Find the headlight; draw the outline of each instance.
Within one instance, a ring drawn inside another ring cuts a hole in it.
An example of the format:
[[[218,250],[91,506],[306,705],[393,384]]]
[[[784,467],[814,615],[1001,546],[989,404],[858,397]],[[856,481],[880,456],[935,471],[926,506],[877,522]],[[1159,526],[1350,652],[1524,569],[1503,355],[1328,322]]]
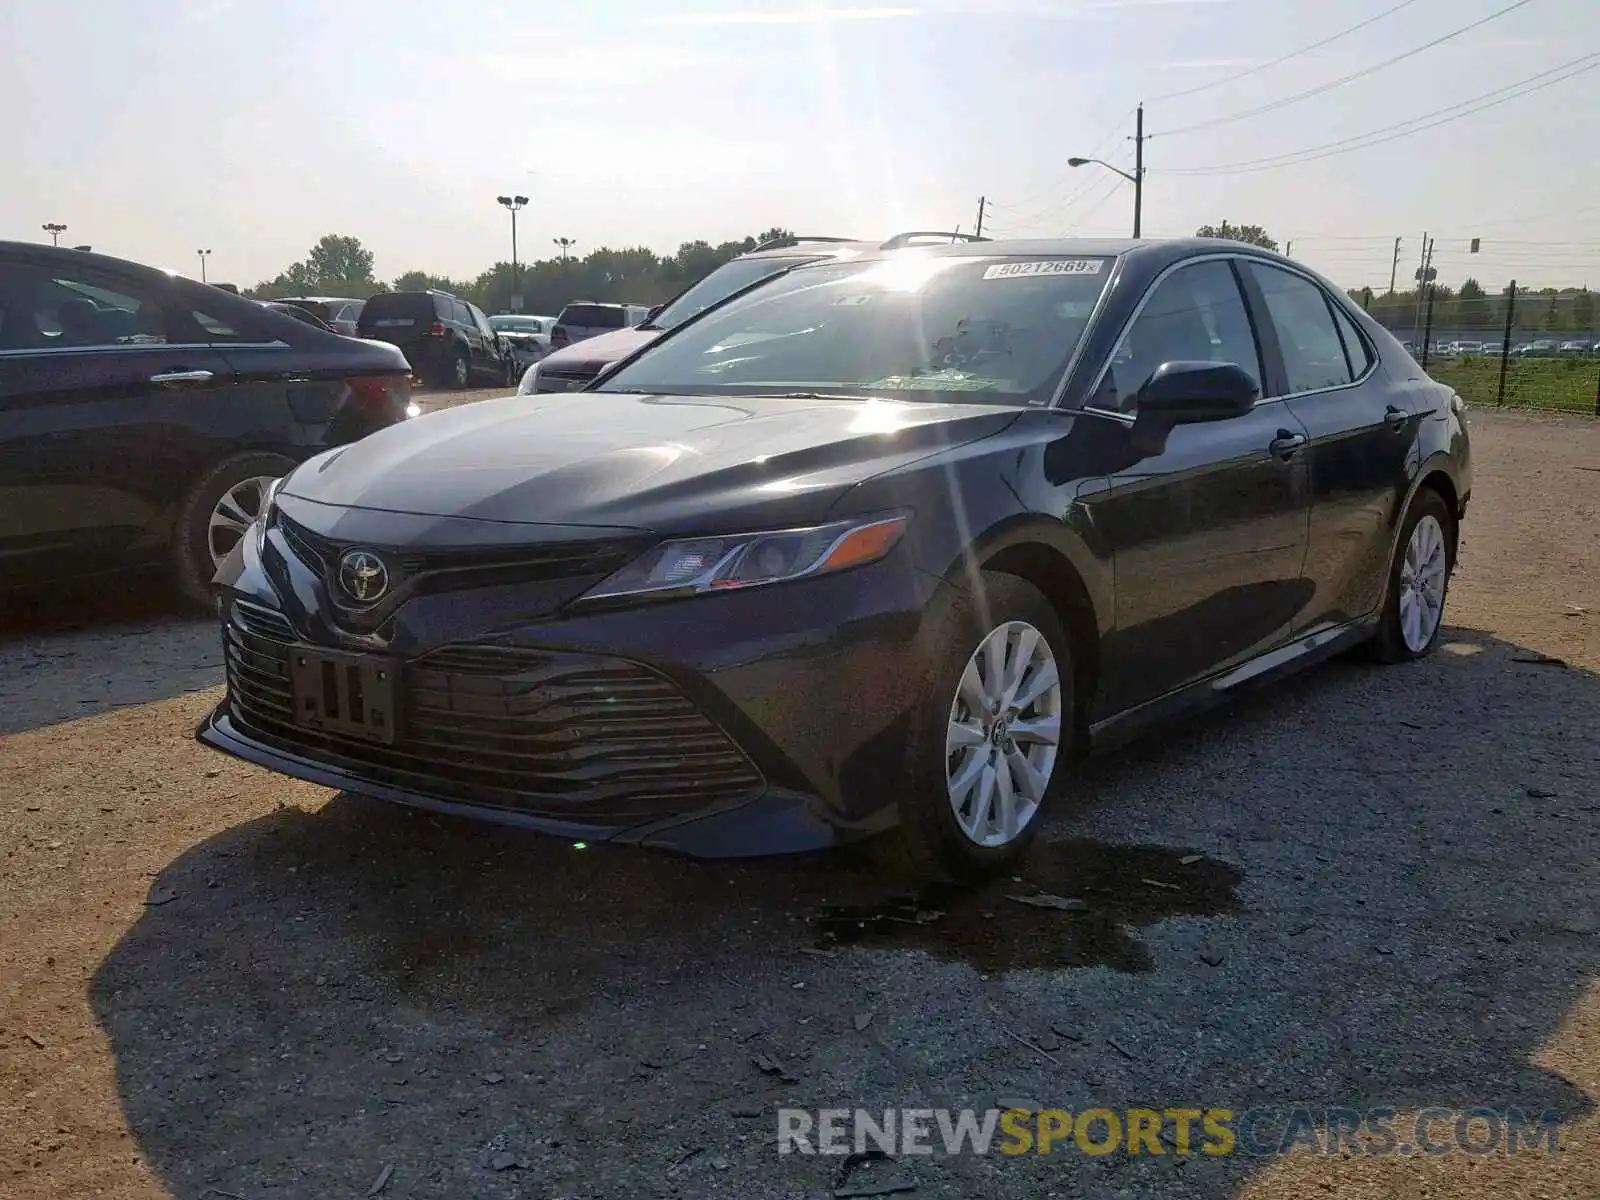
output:
[[[663,598],[757,586],[842,570],[876,561],[887,555],[903,536],[908,519],[905,515],[878,516],[845,520],[807,528],[671,541],[660,544],[585,594],[586,600],[640,595]]]
[[[254,524],[257,551],[259,551],[264,543],[265,533],[274,515],[277,497],[287,477],[283,476],[272,481],[265,489],[258,514]]]
[[[518,387],[517,394],[522,395],[527,395],[535,393],[539,367],[539,362],[535,362],[529,366],[523,375]]]

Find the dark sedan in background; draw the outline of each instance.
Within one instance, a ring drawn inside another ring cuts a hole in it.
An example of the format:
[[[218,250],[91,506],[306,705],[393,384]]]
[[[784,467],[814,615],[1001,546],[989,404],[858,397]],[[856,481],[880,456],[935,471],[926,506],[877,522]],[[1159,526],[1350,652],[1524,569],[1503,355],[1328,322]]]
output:
[[[207,285],[110,257],[36,245],[0,242],[0,590],[166,562],[187,597],[209,606],[213,573],[259,513],[267,486],[309,456],[404,420],[410,415],[410,368],[402,354],[387,345],[360,342]]]
[[[812,848],[896,826],[912,863],[932,877],[964,877],[1002,868],[1024,849],[1071,754],[1363,643],[1382,661],[1417,659],[1435,648],[1472,470],[1462,404],[1336,288],[1291,261],[1246,245],[1194,242],[1004,242],[894,251],[795,268],[678,326],[585,393],[530,404],[513,397],[441,412],[324,455],[290,474],[221,574],[229,694],[198,732],[207,744],[291,775],[409,803],[590,839],[610,838],[723,856]]]

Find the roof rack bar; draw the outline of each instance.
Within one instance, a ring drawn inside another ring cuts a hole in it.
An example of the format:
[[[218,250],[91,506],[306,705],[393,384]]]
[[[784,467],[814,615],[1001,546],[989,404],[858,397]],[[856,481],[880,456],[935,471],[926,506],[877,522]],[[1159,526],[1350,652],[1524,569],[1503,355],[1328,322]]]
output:
[[[975,242],[987,242],[993,239],[971,234],[948,231],[911,231],[896,235],[883,243],[880,249],[894,249],[910,245],[913,239],[927,239],[932,238],[947,239],[952,243],[956,241]]]
[[[788,247],[810,242],[833,243],[844,244],[861,240],[854,238],[816,235],[790,235],[772,239],[757,245],[751,253],[772,249]]]

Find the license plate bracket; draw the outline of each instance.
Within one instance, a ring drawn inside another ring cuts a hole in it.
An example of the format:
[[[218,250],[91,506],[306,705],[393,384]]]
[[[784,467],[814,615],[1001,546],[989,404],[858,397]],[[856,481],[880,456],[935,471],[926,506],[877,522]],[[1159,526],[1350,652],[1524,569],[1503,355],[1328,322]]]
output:
[[[319,731],[381,744],[393,744],[397,735],[398,663],[382,656],[297,645],[290,647],[289,662],[295,724]]]

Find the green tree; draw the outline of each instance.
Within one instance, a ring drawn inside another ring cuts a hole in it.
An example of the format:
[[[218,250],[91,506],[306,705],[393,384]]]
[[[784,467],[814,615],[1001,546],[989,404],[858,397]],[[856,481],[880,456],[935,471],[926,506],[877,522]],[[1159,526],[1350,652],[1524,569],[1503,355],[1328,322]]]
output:
[[[355,237],[331,234],[323,236],[308,254],[306,265],[316,279],[326,282],[336,281],[361,286],[371,286],[376,282],[373,274],[374,254]]]
[[[1596,311],[1593,293],[1586,288],[1579,290],[1573,299],[1571,310],[1573,328],[1578,331],[1593,334],[1596,330]]]
[[[467,285],[445,277],[418,270],[414,270],[403,273],[392,282],[393,291],[409,291],[438,290],[460,295]]]
[[[1206,238],[1216,238],[1237,241],[1258,246],[1273,251],[1278,251],[1278,243],[1259,225],[1234,225],[1225,220],[1218,225],[1204,225],[1197,229],[1195,236]]]
[[[1485,292],[1476,279],[1470,277],[1465,280],[1457,294],[1455,321],[1461,328],[1478,329],[1489,327],[1492,323],[1492,317]]]

